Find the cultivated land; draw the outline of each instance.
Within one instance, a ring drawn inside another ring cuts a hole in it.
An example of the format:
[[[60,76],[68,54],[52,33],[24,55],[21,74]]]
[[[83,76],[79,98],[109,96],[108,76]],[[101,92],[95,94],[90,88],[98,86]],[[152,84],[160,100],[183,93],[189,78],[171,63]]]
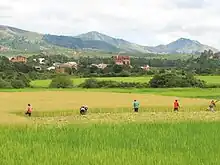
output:
[[[140,82],[142,83],[149,82],[152,77],[148,76],[149,77],[119,77],[97,78],[99,80],[106,80],[106,81],[110,80],[114,81],[133,82]],[[220,84],[220,76],[198,76],[196,77],[207,82],[207,84],[212,85],[216,85]],[[52,80],[34,80],[36,81],[32,81],[31,84],[33,87],[44,88],[48,87],[51,81]],[[84,81],[89,78],[73,78],[73,83],[76,85],[78,85],[84,82]]]
[[[62,164],[69,165],[89,164],[93,165],[144,165],[148,164],[167,165],[177,165],[216,164],[220,161],[219,150],[220,112],[213,113],[205,111],[210,101],[210,98],[220,98],[220,89],[193,89],[187,88],[185,89],[92,89],[87,90],[79,89],[64,90],[36,89],[8,90],[1,90],[0,95],[0,125],[0,143],[0,165],[21,165],[25,164],[58,165]],[[134,99],[139,100],[141,104],[140,113],[136,114],[132,113],[132,109],[131,104]],[[27,103],[31,103],[34,108],[33,117],[29,118],[23,115]],[[173,113],[172,108],[173,100],[177,98],[180,100],[181,108],[179,113]],[[78,115],[79,107],[83,104],[89,105],[89,114],[85,116]]]

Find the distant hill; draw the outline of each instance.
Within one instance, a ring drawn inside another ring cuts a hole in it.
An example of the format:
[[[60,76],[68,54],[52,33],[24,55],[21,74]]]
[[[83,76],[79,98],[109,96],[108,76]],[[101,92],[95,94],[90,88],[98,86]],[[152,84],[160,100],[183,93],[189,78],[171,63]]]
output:
[[[137,53],[174,54],[172,53],[179,54],[194,54],[202,52],[209,49],[215,52],[218,52],[218,50],[212,47],[202,44],[197,41],[192,40],[184,38],[179,39],[166,45],[160,45],[155,47],[145,46],[139,45],[122,39],[114,38],[104,34],[94,31],[82,34],[75,36],[62,36],[46,34],[42,34],[38,33],[7,26],[0,25],[0,47],[4,48],[4,50],[17,50],[31,52],[38,52],[43,50],[60,49],[65,50],[69,49],[76,50],[92,50],[118,53],[116,52]]]
[[[160,45],[155,47],[151,47],[150,49],[152,52],[161,53],[170,53],[191,54],[203,52],[205,50],[209,50],[209,49],[213,51],[214,52],[218,52],[218,50],[212,47],[205,45],[201,44],[200,42],[184,38],[181,38],[177,40],[166,45]]]
[[[130,52],[136,52],[147,53],[151,53],[145,47],[137,44],[126,41],[122,39],[120,39],[114,38],[98,32],[94,31],[86,33],[79,35],[74,37],[82,39],[85,42],[91,41],[90,42],[98,41],[107,43],[113,46],[117,49],[121,51]]]

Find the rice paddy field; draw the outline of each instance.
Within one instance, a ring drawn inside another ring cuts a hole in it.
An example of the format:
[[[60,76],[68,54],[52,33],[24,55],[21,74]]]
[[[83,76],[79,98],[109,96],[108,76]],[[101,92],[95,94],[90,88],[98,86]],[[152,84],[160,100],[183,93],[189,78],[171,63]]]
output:
[[[139,82],[144,83],[149,82],[152,77],[148,76],[146,77],[115,77],[99,78],[96,79],[100,80],[107,80],[128,82]],[[207,84],[212,85],[216,85],[220,84],[220,76],[197,76],[197,78],[203,80],[207,82]],[[33,87],[44,88],[48,87],[51,81],[50,79],[46,80],[36,80],[31,82],[31,84]],[[87,78],[73,78],[73,83],[74,85],[78,85],[84,82]]]
[[[220,99],[220,89],[185,89],[94,89],[86,90],[80,89],[64,90],[38,89],[4,90],[0,91],[0,160],[0,165],[58,165],[62,164],[69,165],[133,165],[202,165],[217,165],[220,161],[219,133],[220,129],[220,109],[217,103],[216,113],[206,111],[211,99]],[[24,115],[27,103],[31,103],[34,109],[32,117],[28,117]],[[79,107],[84,104],[88,104],[89,108],[88,114],[84,116],[79,115]],[[140,102],[140,109],[139,113],[133,113],[132,102],[135,98]],[[181,107],[178,113],[173,112],[173,100],[178,99]]]

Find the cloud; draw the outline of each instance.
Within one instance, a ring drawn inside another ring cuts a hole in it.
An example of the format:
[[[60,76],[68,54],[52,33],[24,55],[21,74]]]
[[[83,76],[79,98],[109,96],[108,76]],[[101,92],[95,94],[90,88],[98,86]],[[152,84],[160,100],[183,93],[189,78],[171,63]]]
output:
[[[174,5],[175,5],[179,8],[180,8],[192,9],[190,8],[194,9],[203,8],[207,6],[208,5],[205,0],[173,0]]]
[[[152,45],[165,44],[181,37],[185,37],[194,39],[206,44],[210,44],[220,49],[220,44],[218,38],[220,38],[219,28],[220,26],[220,0],[135,0],[92,0],[94,1],[86,0],[37,0],[0,0],[0,12],[1,24],[13,26],[27,30],[45,33],[69,35],[75,35],[91,31],[97,31],[119,38],[123,38],[132,42],[147,45]]]

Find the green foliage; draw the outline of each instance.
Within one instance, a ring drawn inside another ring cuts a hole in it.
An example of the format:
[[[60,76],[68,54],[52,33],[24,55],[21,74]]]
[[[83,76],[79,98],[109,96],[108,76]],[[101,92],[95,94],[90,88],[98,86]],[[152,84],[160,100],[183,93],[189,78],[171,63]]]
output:
[[[0,146],[1,154],[1,159],[0,161],[2,165],[22,165],[26,162],[26,164],[57,165],[65,164],[66,165],[94,165],[155,165],[196,165],[200,164],[211,165],[215,165],[219,164],[220,160],[219,154],[220,150],[219,131],[220,131],[219,122],[196,122],[177,123],[149,124],[145,123],[141,124],[134,123],[126,124],[94,124],[85,126],[71,125],[64,126],[59,124],[60,122],[55,126],[37,126],[33,127],[25,126],[2,126],[0,129],[0,141],[5,142]]]
[[[20,80],[12,80],[11,84],[13,88],[19,89],[27,87],[26,86],[26,85],[24,81]]]
[[[94,79],[95,78],[91,78],[91,79],[84,80],[86,81],[78,86],[84,88],[146,88],[148,87],[148,83],[131,82],[122,82],[121,80],[121,82],[109,80],[106,81]]]
[[[49,86],[51,88],[71,88],[73,87],[73,83],[71,79],[67,76],[63,75],[59,75],[54,78],[52,80]]]
[[[12,88],[11,84],[8,82],[0,78],[0,88],[5,88],[3,89]]]
[[[161,73],[156,75],[151,79],[149,83],[150,87],[155,88],[166,88],[183,87],[205,87],[205,82],[201,80],[197,79],[192,75],[191,74],[174,72],[175,73]]]

